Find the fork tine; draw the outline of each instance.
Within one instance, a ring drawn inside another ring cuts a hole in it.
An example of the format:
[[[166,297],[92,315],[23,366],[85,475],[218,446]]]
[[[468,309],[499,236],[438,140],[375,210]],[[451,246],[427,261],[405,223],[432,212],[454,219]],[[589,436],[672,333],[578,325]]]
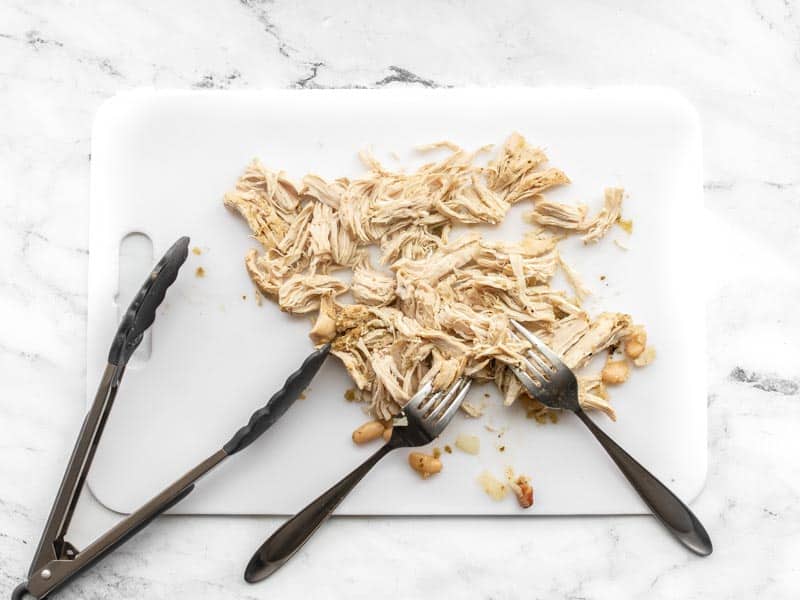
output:
[[[530,350],[523,358],[523,363],[528,369],[532,373],[539,379],[548,380],[552,377],[553,371],[552,369],[544,365],[543,361],[539,358]]]
[[[445,390],[439,393],[437,398],[438,402],[425,414],[425,420],[432,422],[442,415],[449,404],[456,394],[464,379],[460,378],[455,381]]]
[[[429,414],[436,406],[439,401],[445,392],[445,390],[441,390],[428,395],[418,404],[420,414],[425,415]]]
[[[439,423],[443,427],[447,425],[460,407],[464,399],[470,390],[472,383],[472,378],[466,378],[465,382],[451,404],[450,407],[440,419]]]
[[[515,329],[537,350],[540,355],[542,355],[549,360],[551,364],[548,366],[551,370],[555,370],[560,363],[562,362],[559,356],[557,355],[551,350],[537,337],[513,319],[509,321]]]
[[[421,410],[421,406],[429,399],[429,394],[432,388],[432,383],[430,380],[420,388],[416,393],[408,402],[404,408],[404,410],[413,412],[419,414]]]
[[[547,378],[554,369],[553,369],[539,356],[531,350],[528,350],[525,355],[527,359],[525,363],[528,369]],[[521,342],[522,340],[512,329],[508,332],[512,338]]]
[[[514,366],[509,366],[515,375],[526,389],[530,395],[534,397],[542,392],[544,385],[539,379],[535,380],[528,375],[525,371]]]
[[[526,357],[534,361],[537,366],[542,373],[546,376],[548,376],[553,373],[556,369],[554,365],[548,363],[544,360],[536,353],[531,350],[526,353]]]
[[[472,380],[469,378],[461,378],[453,384],[448,389],[445,397],[428,417],[427,420],[435,425],[442,427],[446,426],[449,421],[459,408],[461,403],[471,387]]]

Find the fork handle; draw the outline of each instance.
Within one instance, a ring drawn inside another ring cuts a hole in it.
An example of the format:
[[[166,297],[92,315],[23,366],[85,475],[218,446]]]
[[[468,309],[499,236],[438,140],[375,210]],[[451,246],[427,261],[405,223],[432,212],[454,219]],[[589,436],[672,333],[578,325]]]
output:
[[[330,516],[334,510],[375,464],[396,447],[390,442],[380,448],[358,467],[322,494],[284,524],[265,541],[252,557],[245,571],[245,580],[250,583],[254,583],[270,576],[291,558]]]
[[[710,537],[703,526],[689,508],[670,490],[615,442],[593,422],[580,407],[575,413],[590,430],[654,514],[671,533],[686,547],[700,556],[710,555],[713,549]]]

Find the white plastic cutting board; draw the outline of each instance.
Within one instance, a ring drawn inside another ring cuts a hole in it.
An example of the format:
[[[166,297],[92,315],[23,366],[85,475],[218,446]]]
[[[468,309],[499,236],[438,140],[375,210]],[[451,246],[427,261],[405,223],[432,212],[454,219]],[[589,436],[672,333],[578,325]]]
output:
[[[588,202],[593,212],[601,206],[604,186],[621,185],[628,191],[622,214],[635,224],[631,237],[617,227],[596,246],[587,249],[575,238],[561,247],[595,293],[590,308],[627,311],[646,326],[659,359],[611,394],[620,419],[615,424],[599,413],[594,416],[604,429],[683,498],[693,500],[704,484],[706,468],[705,336],[701,268],[696,254],[701,193],[701,139],[697,113],[676,93],[658,88],[610,88],[590,91],[575,89],[419,90],[408,89],[235,92],[132,92],[113,98],[100,109],[93,132],[92,161],[87,388],[94,393],[120,313],[131,297],[118,298],[120,242],[129,232],[142,232],[152,239],[154,260],[180,235],[189,235],[202,254],[191,254],[154,322],[150,358],[136,357],[125,376],[88,480],[92,491],[108,508],[127,513],[187,469],[220,447],[281,384],[311,350],[308,319],[288,317],[269,301],[257,306],[242,258],[254,243],[244,222],[222,206],[222,197],[254,156],[298,179],[309,170],[330,178],[364,173],[355,153],[368,146],[389,165],[416,164],[431,158],[410,150],[417,145],[449,138],[468,149],[503,141],[514,130],[546,149],[552,164],[565,170],[574,183],[548,194],[556,200]],[[445,453],[443,473],[424,482],[407,466],[407,451],[397,451],[384,460],[339,508],[338,514],[590,514],[646,512],[645,507],[583,425],[571,415],[563,415],[558,425],[538,425],[518,407],[504,408],[493,394],[487,415],[475,421],[459,416],[436,445],[451,444],[461,431],[481,436],[481,454]],[[353,446],[349,435],[365,418],[359,407],[342,399],[350,384],[339,362],[331,357],[306,394],[263,438],[210,474],[175,513],[292,514],[377,448]],[[535,507],[523,512],[512,498],[493,503],[475,481],[485,468],[501,478],[506,465],[531,476],[536,493]],[[503,225],[486,233],[498,239],[518,239],[526,228],[520,216],[529,206],[513,209]],[[131,268],[138,283],[150,269],[150,256],[144,256]],[[484,428],[486,424],[509,429],[501,439]],[[470,392],[479,404],[486,390]],[[612,240],[621,239],[631,250],[621,250]]]

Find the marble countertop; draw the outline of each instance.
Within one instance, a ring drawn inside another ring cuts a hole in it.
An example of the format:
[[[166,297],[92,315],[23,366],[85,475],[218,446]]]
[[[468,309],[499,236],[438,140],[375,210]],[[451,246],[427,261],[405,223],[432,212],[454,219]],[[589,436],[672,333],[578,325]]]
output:
[[[706,488],[693,507],[713,536],[716,551],[708,559],[695,558],[671,540],[651,517],[557,518],[339,518],[319,533],[312,552],[301,551],[293,566],[259,587],[243,584],[240,573],[252,550],[281,520],[272,518],[164,517],[60,594],[60,598],[375,598],[614,598],[796,598],[800,587],[800,472],[798,431],[800,417],[800,227],[800,5],[796,0],[751,0],[656,3],[626,2],[493,3],[491,9],[464,1],[353,2],[349,3],[252,0],[71,2],[7,0],[0,5],[0,503],[0,594],[6,597],[27,569],[84,410],[90,129],[96,107],[116,92],[138,87],[254,89],[276,87],[328,87],[658,84],[677,88],[697,106],[704,125],[705,206],[686,218],[707,219],[709,236],[697,245],[709,271],[707,290],[691,290],[708,314],[709,471]],[[88,497],[79,506],[71,536],[79,547],[119,518]]]

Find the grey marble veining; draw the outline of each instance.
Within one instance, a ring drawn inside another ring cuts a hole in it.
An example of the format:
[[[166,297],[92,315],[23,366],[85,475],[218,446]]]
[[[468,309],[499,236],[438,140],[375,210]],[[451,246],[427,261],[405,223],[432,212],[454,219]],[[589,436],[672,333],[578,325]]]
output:
[[[716,552],[707,560],[691,556],[665,536],[652,518],[430,519],[337,519],[286,570],[261,586],[245,586],[240,575],[251,551],[280,521],[272,518],[163,518],[61,594],[61,598],[373,598],[622,598],[796,598],[800,589],[800,471],[797,432],[800,421],[800,242],[800,6],[796,0],[750,0],[660,3],[571,1],[559,3],[435,1],[298,2],[257,0],[60,2],[7,0],[0,7],[0,473],[0,594],[7,595],[25,573],[82,416],[84,401],[88,196],[91,122],[99,103],[119,91],[142,86],[227,89],[422,86],[661,84],[678,88],[698,107],[704,126],[705,206],[686,219],[706,219],[708,238],[693,241],[708,264],[707,290],[688,290],[708,312],[709,472],[706,488],[694,507],[713,535]],[[88,497],[79,507],[72,538],[79,546],[118,519]]]

